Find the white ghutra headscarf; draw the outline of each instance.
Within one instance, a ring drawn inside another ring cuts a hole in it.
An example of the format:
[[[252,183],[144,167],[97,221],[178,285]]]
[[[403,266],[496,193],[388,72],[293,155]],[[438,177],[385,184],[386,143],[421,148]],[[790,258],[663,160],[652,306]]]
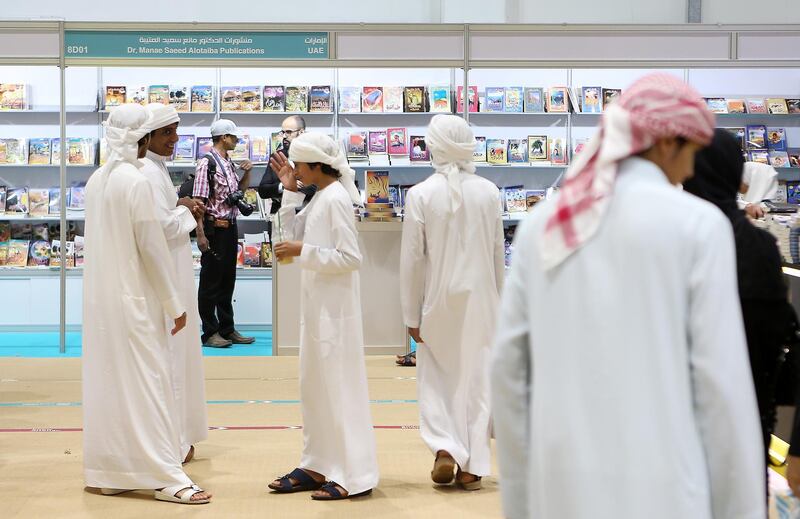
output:
[[[118,162],[128,162],[139,168],[143,165],[138,159],[138,141],[153,129],[151,123],[152,118],[148,112],[143,106],[136,104],[127,104],[116,107],[112,110],[108,118],[103,124],[105,131],[105,136],[108,146],[109,154],[106,164],[97,171],[104,172],[112,171]]]
[[[431,161],[436,173],[444,175],[448,182],[450,197],[450,212],[455,213],[461,205],[463,198],[460,174],[475,174],[476,168],[472,158],[476,143],[473,133],[468,124],[463,118],[453,115],[439,114],[432,118],[425,141],[431,154]]]
[[[349,165],[345,155],[335,141],[325,134],[314,132],[305,132],[293,140],[289,149],[289,158],[292,162],[315,163],[323,163],[329,165],[341,174],[339,181],[345,188],[351,198],[352,204],[361,205],[361,196],[355,185],[355,172]]]

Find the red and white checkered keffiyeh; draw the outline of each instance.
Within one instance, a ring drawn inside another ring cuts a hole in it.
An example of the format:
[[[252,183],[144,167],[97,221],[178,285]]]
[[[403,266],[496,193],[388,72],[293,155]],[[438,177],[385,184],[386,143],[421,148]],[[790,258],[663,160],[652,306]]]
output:
[[[555,212],[547,222],[540,251],[545,269],[550,269],[560,264],[592,237],[600,226],[612,195],[620,161],[648,149],[660,138],[679,137],[705,145],[712,141],[715,119],[702,98],[692,87],[674,76],[663,73],[653,73],[637,81],[617,100],[605,109],[598,132],[586,146],[567,171]]]

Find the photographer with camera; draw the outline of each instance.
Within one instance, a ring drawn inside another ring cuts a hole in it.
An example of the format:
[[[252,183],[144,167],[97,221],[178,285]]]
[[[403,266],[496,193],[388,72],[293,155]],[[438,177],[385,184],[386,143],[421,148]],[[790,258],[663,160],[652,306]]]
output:
[[[251,337],[244,337],[235,330],[232,301],[235,284],[238,243],[237,218],[240,212],[247,217],[254,209],[243,200],[242,191],[249,186],[252,163],[246,159],[237,166],[245,172],[240,180],[235,172],[237,167],[229,157],[229,151],[234,150],[238,142],[238,130],[232,121],[220,118],[211,127],[213,146],[209,153],[198,160],[192,194],[206,205],[204,228],[209,247],[203,252],[198,293],[199,312],[202,322],[202,342],[207,347],[227,347],[232,344],[250,344],[256,341]]]

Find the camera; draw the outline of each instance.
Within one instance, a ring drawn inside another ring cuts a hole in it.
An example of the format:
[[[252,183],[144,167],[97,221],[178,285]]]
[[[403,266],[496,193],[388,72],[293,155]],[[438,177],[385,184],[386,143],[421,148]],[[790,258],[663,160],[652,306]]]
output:
[[[235,206],[238,208],[242,215],[246,217],[251,215],[255,208],[244,200],[244,193],[240,190],[238,190],[230,194],[229,194],[225,201],[228,205]]]

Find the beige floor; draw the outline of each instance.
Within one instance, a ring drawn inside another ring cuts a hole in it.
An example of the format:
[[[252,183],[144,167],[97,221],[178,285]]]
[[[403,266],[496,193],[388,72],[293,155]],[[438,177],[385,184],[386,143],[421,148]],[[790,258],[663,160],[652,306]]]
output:
[[[146,492],[108,497],[84,489],[82,481],[82,441],[80,432],[0,432],[0,518],[131,518],[190,517],[237,518],[251,517],[306,518],[402,518],[501,518],[498,486],[495,478],[484,478],[484,489],[470,494],[450,487],[436,488],[428,477],[433,458],[419,439],[417,405],[404,403],[375,403],[372,407],[374,425],[408,427],[376,429],[382,482],[371,497],[333,503],[312,502],[307,494],[273,495],[266,491],[268,481],[296,466],[303,441],[300,429],[254,430],[211,430],[209,439],[198,446],[196,459],[187,466],[187,472],[196,482],[214,493],[213,503],[200,507],[157,502]],[[298,399],[297,358],[206,358],[207,398],[213,400],[287,400]],[[80,402],[80,359],[0,359],[0,403]],[[209,404],[209,423],[212,427],[301,425],[299,404],[239,403],[235,404]],[[80,428],[81,408],[76,406],[18,407],[0,407],[0,429]],[[367,359],[371,399],[380,400],[412,400],[416,398],[415,369],[394,367],[390,357],[371,357]]]

